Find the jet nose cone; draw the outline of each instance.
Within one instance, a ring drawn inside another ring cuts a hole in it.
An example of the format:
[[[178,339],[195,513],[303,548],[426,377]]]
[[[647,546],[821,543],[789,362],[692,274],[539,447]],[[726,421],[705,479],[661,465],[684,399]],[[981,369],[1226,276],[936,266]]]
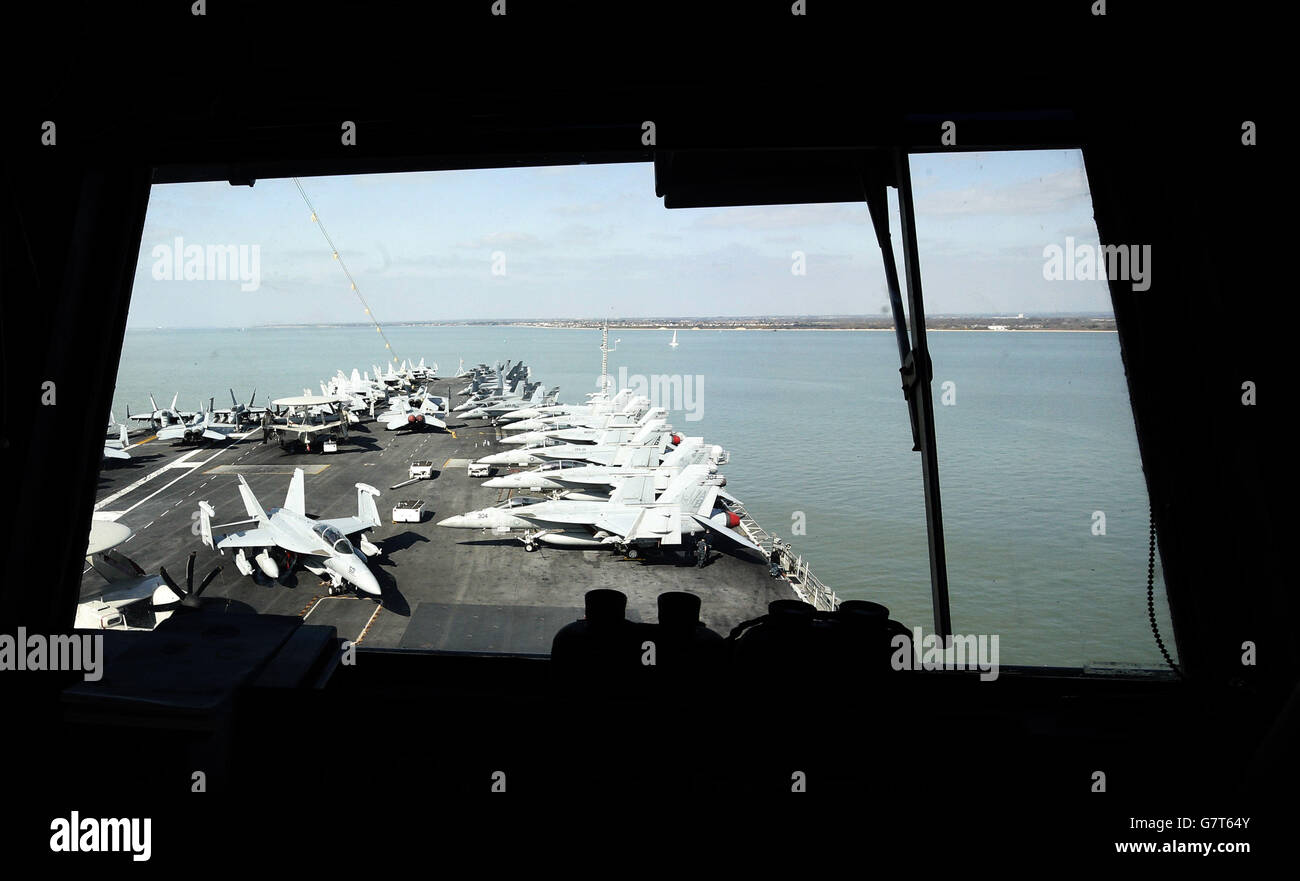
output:
[[[457,515],[443,519],[436,524],[441,527],[458,528],[464,528],[469,525],[463,515]]]
[[[505,477],[496,477],[483,482],[482,486],[486,488],[510,488],[516,486],[515,482]]]
[[[359,565],[353,575],[353,583],[357,588],[365,593],[376,597],[381,596],[382,592],[375,576],[369,568]]]

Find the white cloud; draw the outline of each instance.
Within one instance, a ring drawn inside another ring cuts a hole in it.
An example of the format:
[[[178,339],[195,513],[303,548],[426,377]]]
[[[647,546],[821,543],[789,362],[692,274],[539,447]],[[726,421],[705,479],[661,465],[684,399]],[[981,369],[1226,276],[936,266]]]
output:
[[[917,195],[916,208],[918,217],[973,215],[1007,215],[1020,216],[1064,212],[1077,209],[1089,193],[1082,169],[1070,168],[1000,187],[975,186],[956,190],[936,190]]]

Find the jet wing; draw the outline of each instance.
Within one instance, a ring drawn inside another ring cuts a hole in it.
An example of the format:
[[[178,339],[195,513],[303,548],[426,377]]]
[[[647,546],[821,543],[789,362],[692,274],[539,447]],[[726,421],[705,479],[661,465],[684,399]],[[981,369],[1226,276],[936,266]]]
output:
[[[216,548],[235,547],[274,547],[279,545],[277,539],[270,530],[264,526],[259,526],[254,528],[225,535],[216,540],[214,544]],[[290,550],[301,553],[314,553],[319,550],[315,548],[300,550],[296,548],[287,548]]]
[[[527,507],[517,509],[510,509],[508,513],[521,519],[536,522],[540,524],[547,524],[551,523],[590,526],[601,517],[606,515],[593,513],[590,508],[569,512],[551,510],[543,513],[534,513],[529,511]]]
[[[106,447],[104,449],[104,457],[118,459],[129,459],[132,457],[125,450]]]
[[[330,519],[323,519],[316,521],[317,523],[334,527],[345,535],[350,536],[368,529],[372,528],[372,524],[366,522],[354,516],[349,517]]]
[[[623,504],[647,504],[654,501],[654,482],[652,477],[644,474],[626,477],[619,481],[614,491],[611,495],[611,501]],[[563,474],[561,470],[561,479],[563,479]]]
[[[646,539],[657,540],[663,545],[681,545],[680,517],[674,508],[644,509],[630,534],[625,535],[629,539]]]
[[[627,475],[620,475],[616,469],[612,469],[606,472],[597,474],[566,474],[562,471],[554,472],[545,472],[543,476],[559,483],[572,486],[576,488],[586,488],[594,486],[606,486],[615,485],[620,481],[630,479]]]
[[[768,554],[762,548],[751,541],[739,531],[714,522],[708,518],[698,514],[690,514],[694,519],[713,534],[722,536],[736,544],[765,556]]]
[[[632,538],[645,511],[629,510],[621,510],[608,512],[597,515],[593,524],[596,529],[610,532],[626,538]]]

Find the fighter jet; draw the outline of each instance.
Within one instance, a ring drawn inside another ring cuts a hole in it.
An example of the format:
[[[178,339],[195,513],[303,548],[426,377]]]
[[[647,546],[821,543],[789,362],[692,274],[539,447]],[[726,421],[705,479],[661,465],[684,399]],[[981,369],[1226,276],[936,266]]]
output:
[[[593,444],[583,443],[565,443],[554,438],[545,438],[541,443],[526,447],[507,450],[489,455],[478,460],[480,464],[521,466],[541,463],[555,459],[571,459],[584,461],[592,464],[609,465],[616,464],[629,448],[651,447],[658,453],[681,443],[681,435],[675,434],[660,422],[641,427],[630,437],[619,430]]]
[[[513,499],[494,507],[446,518],[437,525],[455,528],[489,528],[499,532],[524,530],[520,539],[527,551],[535,551],[538,542],[556,546],[590,548],[612,546],[633,558],[645,547],[682,547],[682,537],[707,531],[760,554],[765,553],[740,530],[739,501],[720,490],[726,478],[710,474],[710,465],[689,465],[673,478],[656,501],[653,497],[653,476],[630,477],[620,482],[608,501]]]
[[[426,366],[423,356],[417,365],[409,366],[408,368],[407,362],[403,362],[403,369],[410,378],[412,382],[425,382],[436,378],[438,367],[436,362],[431,366]]]
[[[506,413],[514,411],[520,407],[521,399],[513,397],[507,397],[499,400],[483,402],[476,406],[460,413],[466,419],[477,418],[494,419]],[[548,399],[548,391],[540,382],[533,390],[532,395],[524,403],[530,406],[542,407]],[[553,401],[553,394],[559,389],[555,389],[549,394],[549,399]]]
[[[571,460],[552,461],[533,469],[503,475],[487,480],[482,484],[485,488],[564,492],[569,499],[577,493],[600,500],[608,497],[610,490],[628,477],[652,476],[657,491],[665,490],[670,479],[688,465],[705,464],[714,472],[720,460],[725,460],[725,453],[720,446],[703,444],[703,438],[686,438],[682,444],[661,455],[652,447],[628,448],[621,460],[609,465],[597,465]]]
[[[515,448],[492,454],[477,460],[478,464],[514,466],[519,467],[542,464],[551,461],[540,456],[540,450],[547,446],[559,446],[562,442],[543,438],[543,441],[528,447]]]
[[[399,398],[389,411],[377,417],[377,420],[383,422],[387,430],[407,429],[416,431],[431,428],[446,430],[447,426],[444,420],[448,415],[446,399],[439,397],[426,395],[418,407],[412,407],[408,398]]]
[[[170,440],[186,443],[196,443],[206,440],[224,440],[239,429],[239,425],[234,422],[217,421],[210,407],[188,422],[169,426],[159,430],[157,436],[159,440]]]
[[[283,507],[264,511],[242,475],[238,475],[240,493],[250,519],[214,526],[210,522],[216,510],[206,501],[199,501],[201,538],[205,546],[223,552],[227,548],[236,548],[235,565],[242,575],[253,575],[257,569],[271,579],[283,579],[298,565],[330,581],[330,595],[346,590],[345,585],[372,596],[382,595],[378,583],[367,562],[367,555],[376,555],[380,550],[361,535],[355,548],[348,537],[382,525],[374,499],[380,495],[374,487],[357,482],[357,516],[327,520],[312,520],[305,515],[304,471],[298,467],[294,472]],[[252,528],[213,538],[212,529],[254,523]],[[255,548],[260,550],[250,561],[246,551]]]
[[[537,455],[545,459],[577,459],[596,464],[612,464],[621,449],[626,446],[635,447],[652,446],[661,451],[680,444],[683,438],[660,420],[634,429],[615,429],[612,433],[601,438],[595,444],[578,442],[544,446],[535,449]]]
[[[230,390],[230,409],[212,410],[213,421],[223,425],[239,425],[252,424],[260,420],[266,407],[253,407],[253,402],[257,400],[257,389],[253,389],[253,393],[249,396],[247,404],[241,404],[235,397],[235,389]]]
[[[604,398],[600,392],[586,404],[554,404],[543,406],[529,406],[505,413],[497,417],[497,421],[509,430],[527,431],[552,427],[558,422],[591,427],[603,427],[610,419],[619,414],[635,419],[640,417],[650,405],[648,398],[633,395],[630,390],[624,389],[611,398]]]
[[[608,429],[633,428],[666,418],[668,410],[661,408],[648,408],[648,399],[640,398],[628,404],[621,412],[594,417],[572,419],[568,416],[547,417],[524,420],[505,427],[509,429],[531,429],[501,438],[501,443],[512,445],[527,445],[537,443],[545,439],[558,439],[566,441],[594,443],[598,442],[602,432]]]
[[[375,408],[378,403],[387,400],[388,395],[383,383],[370,380],[368,373],[364,375],[354,367],[349,378],[341,369],[326,383],[321,384],[323,394],[328,397],[346,398],[349,409],[354,412],[367,412],[373,417]]]
[[[153,409],[150,413],[131,414],[128,406],[127,414],[128,419],[149,423],[154,427],[163,427],[184,422],[199,415],[193,412],[179,411],[175,407],[180,393],[176,393],[169,408],[159,408],[151,393],[149,397]]]

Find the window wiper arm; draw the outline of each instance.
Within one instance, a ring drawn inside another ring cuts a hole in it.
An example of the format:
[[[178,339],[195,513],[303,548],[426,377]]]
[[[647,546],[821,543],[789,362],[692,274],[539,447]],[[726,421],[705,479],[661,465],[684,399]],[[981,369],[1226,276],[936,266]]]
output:
[[[933,373],[926,336],[909,162],[906,150],[894,150],[892,167],[883,153],[869,154],[862,172],[862,188],[882,255],[899,352],[903,392],[908,406],[913,439],[913,450],[921,452],[935,631],[948,643],[952,633],[942,520],[931,382]],[[889,185],[898,189],[905,275],[913,326],[910,340],[889,227],[887,193]]]

